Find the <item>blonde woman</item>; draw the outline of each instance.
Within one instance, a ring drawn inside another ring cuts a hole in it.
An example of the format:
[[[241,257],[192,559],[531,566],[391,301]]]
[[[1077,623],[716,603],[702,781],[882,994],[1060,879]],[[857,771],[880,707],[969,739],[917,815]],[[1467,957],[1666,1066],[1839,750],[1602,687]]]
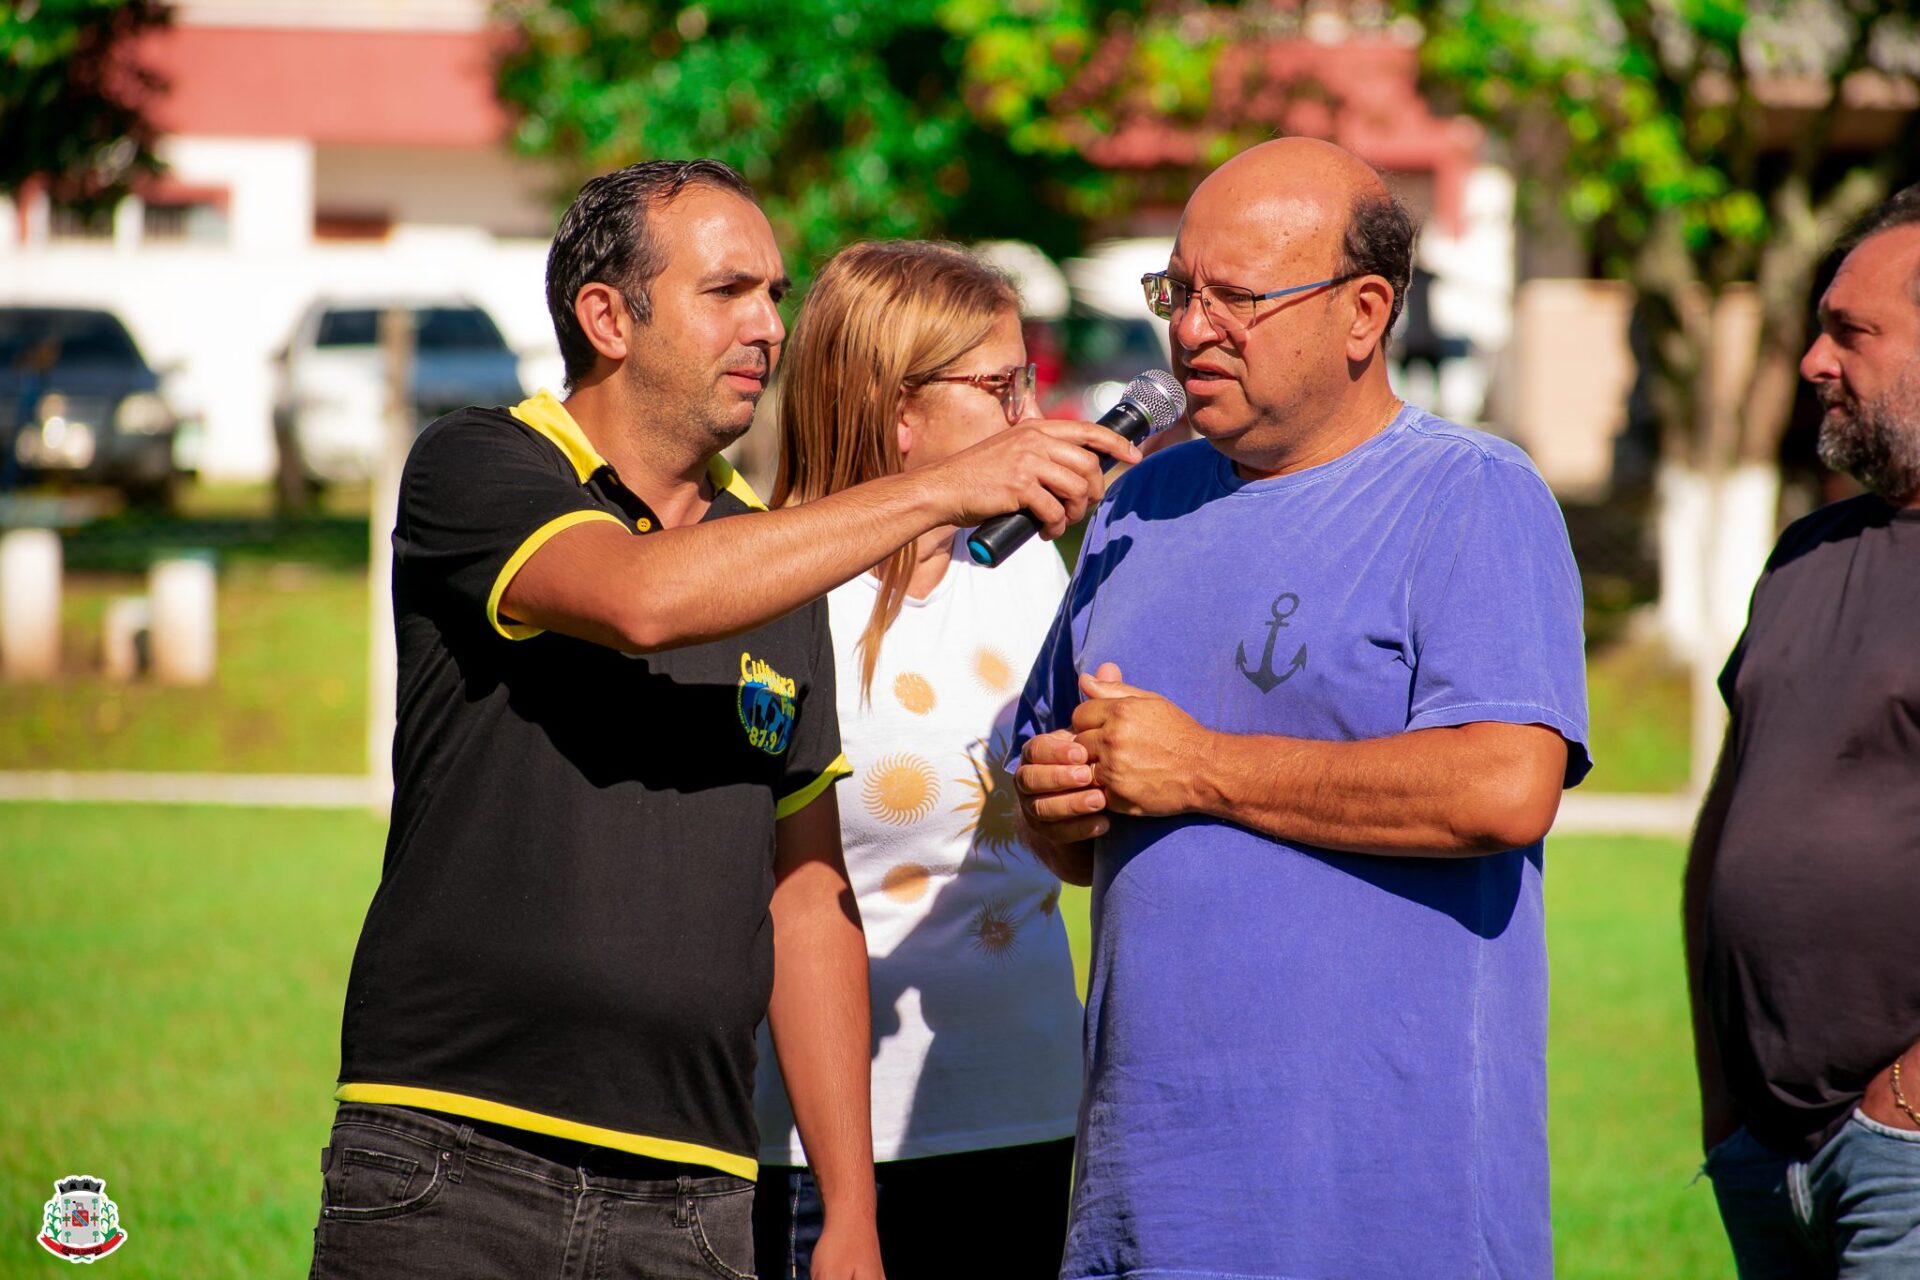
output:
[[[1060,884],[1023,845],[1011,779],[1002,768],[1016,699],[1068,580],[1055,549],[1035,541],[992,570],[971,563],[958,529],[936,529],[829,595],[843,745],[855,772],[841,807],[844,853],[865,926],[870,959],[873,1026],[873,1131],[882,1257],[891,1276],[980,1275],[1005,1280],[1056,1275],[1062,1250],[1080,1077],[1080,1008],[1058,905]],[[811,501],[878,477],[928,466],[1037,413],[1015,291],[1005,278],[956,247],[922,242],[860,244],[833,258],[812,287],[787,348],[775,504]],[[805,1278],[823,1213],[765,1040],[756,1092],[762,1147],[754,1216],[760,1276]]]

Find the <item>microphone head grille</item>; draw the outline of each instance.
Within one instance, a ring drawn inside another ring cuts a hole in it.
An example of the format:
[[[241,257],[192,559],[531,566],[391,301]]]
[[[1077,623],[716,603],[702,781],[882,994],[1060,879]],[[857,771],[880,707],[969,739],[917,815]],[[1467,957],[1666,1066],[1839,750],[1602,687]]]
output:
[[[1185,411],[1186,401],[1184,390],[1170,372],[1160,369],[1152,369],[1142,373],[1130,382],[1123,393],[1123,398],[1130,400],[1147,413],[1152,433],[1164,430],[1180,420]]]

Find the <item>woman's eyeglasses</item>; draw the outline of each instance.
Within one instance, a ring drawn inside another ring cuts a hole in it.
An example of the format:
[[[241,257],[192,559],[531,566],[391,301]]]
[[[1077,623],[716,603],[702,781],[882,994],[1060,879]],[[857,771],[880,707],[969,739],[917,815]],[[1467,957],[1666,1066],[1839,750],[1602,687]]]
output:
[[[1035,400],[1037,381],[1037,366],[1030,363],[1023,368],[1004,373],[964,375],[938,375],[921,379],[922,383],[960,383],[976,386],[995,395],[1009,424],[1016,424],[1022,420]]]

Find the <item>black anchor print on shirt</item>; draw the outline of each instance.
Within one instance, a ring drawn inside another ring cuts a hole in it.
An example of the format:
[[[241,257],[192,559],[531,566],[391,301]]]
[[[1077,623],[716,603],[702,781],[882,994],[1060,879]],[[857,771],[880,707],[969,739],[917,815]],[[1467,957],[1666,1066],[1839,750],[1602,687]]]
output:
[[[1249,669],[1243,641],[1236,648],[1236,664],[1241,673],[1264,694],[1290,679],[1305,667],[1307,660],[1307,646],[1302,642],[1285,672],[1276,673],[1272,664],[1279,630],[1287,626],[1287,621],[1299,607],[1299,596],[1288,591],[1273,600],[1261,665],[1256,669]]]

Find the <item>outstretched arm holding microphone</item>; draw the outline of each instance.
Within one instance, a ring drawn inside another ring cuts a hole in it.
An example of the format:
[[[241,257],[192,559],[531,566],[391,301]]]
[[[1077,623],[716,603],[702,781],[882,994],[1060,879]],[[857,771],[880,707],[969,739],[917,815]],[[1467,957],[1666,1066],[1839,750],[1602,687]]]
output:
[[[1096,425],[1107,430],[1136,448],[1149,437],[1177,423],[1185,411],[1185,393],[1169,372],[1156,369],[1143,372],[1129,383],[1118,402],[1101,415]],[[1048,537],[1057,537],[1059,531],[1047,526],[1039,513],[1023,509],[987,520],[971,533],[966,542],[971,558],[981,565],[996,566],[1043,527]],[[1116,462],[1139,460],[1111,452],[1103,466],[1110,467]]]
[[[930,468],[882,477],[804,505],[717,522],[673,525],[644,538],[603,522],[584,524],[552,539],[524,564],[505,591],[501,612],[518,622],[638,653],[718,639],[784,614],[872,567],[902,545],[938,526],[969,526],[1010,511],[1031,512],[1042,536],[1056,538],[1101,499],[1105,485],[1101,462],[1138,462],[1135,447],[1111,430],[1078,422],[1036,421],[1018,425]],[[567,406],[583,425],[597,420],[603,385],[577,390]],[[623,345],[624,310],[600,303],[608,346]],[[741,574],[742,565],[779,566],[771,576]],[[644,410],[615,405],[604,410],[615,421]]]

